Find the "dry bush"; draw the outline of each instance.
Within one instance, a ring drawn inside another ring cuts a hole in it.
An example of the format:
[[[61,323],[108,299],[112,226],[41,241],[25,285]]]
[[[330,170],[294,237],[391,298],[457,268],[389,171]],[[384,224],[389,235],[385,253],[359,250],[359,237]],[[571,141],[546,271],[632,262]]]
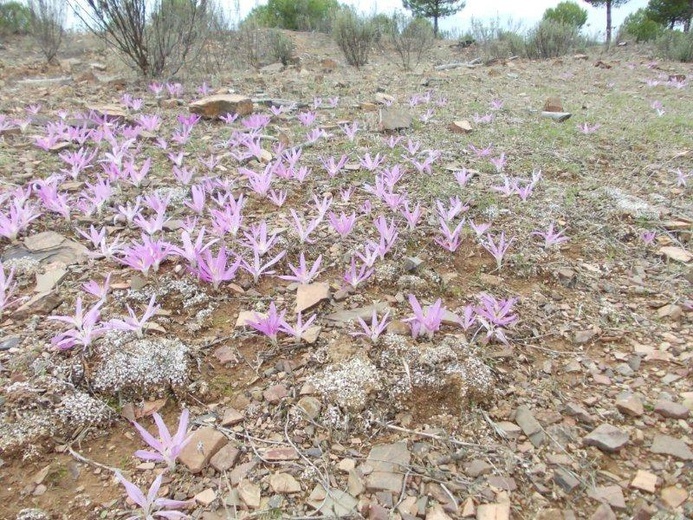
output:
[[[332,35],[335,41],[347,60],[348,64],[359,68],[367,63],[371,48],[378,34],[376,27],[370,20],[357,14],[353,8],[344,8],[337,13],[333,24]]]
[[[28,7],[30,12],[29,27],[30,35],[34,38],[48,62],[52,62],[57,54],[63,40],[65,19],[66,13],[64,0],[29,0]]]
[[[146,77],[170,76],[175,74],[189,62],[196,59],[211,31],[215,11],[210,0],[158,0],[153,4],[145,0],[85,0],[81,3],[76,0],[71,0],[76,14],[90,31],[103,39],[117,50],[126,63]]]
[[[411,70],[417,66],[428,51],[433,47],[435,40],[433,28],[431,24],[428,20],[421,18],[416,18],[412,19],[399,13],[392,16],[392,23],[386,26],[386,31],[387,40],[393,47],[400,59],[400,62],[404,70]]]

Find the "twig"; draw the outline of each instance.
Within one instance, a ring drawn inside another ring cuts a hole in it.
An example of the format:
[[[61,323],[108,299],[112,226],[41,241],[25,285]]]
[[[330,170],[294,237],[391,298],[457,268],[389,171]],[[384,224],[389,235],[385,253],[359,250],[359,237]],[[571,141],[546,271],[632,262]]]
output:
[[[378,424],[386,428],[405,433],[407,433],[450,443],[457,446],[483,448],[487,448],[489,447],[478,443],[471,443],[455,440],[457,439],[443,437],[438,435],[404,428],[378,421],[375,422]]]
[[[75,458],[80,461],[99,468],[107,470],[114,473],[120,471],[119,469],[108,466],[97,462],[85,457],[77,452],[70,446],[68,446],[67,449],[70,454]]]

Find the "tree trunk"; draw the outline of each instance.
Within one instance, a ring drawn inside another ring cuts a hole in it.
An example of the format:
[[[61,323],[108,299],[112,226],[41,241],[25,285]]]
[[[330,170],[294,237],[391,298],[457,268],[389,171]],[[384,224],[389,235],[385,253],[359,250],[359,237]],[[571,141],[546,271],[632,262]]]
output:
[[[688,11],[688,16],[684,24],[684,32],[688,33],[689,31],[690,33],[692,19],[693,17],[693,0],[690,0],[690,3]]]
[[[434,15],[434,37],[437,38],[438,38],[438,16],[436,15]]]
[[[606,43],[608,47],[611,43],[612,29],[612,14],[611,10],[612,6],[612,0],[607,0],[606,3],[607,25],[606,30]]]

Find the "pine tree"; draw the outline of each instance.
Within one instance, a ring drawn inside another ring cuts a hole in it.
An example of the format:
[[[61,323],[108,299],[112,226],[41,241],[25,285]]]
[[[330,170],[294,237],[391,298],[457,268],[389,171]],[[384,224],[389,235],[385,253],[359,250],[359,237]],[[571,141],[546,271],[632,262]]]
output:
[[[403,0],[403,4],[404,8],[411,11],[414,16],[429,18],[433,18],[434,32],[436,38],[438,35],[438,19],[452,15],[462,10],[465,6],[465,2],[460,0]]]
[[[596,7],[604,5],[606,6],[607,23],[606,34],[606,42],[608,46],[611,43],[612,29],[612,7],[618,7],[628,2],[630,0],[584,0],[588,3]]]

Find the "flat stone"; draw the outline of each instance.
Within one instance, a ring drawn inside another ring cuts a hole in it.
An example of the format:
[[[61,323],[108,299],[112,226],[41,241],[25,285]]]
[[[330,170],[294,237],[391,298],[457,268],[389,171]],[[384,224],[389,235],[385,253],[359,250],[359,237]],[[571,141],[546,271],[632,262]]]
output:
[[[599,449],[606,452],[616,452],[626,445],[629,439],[628,433],[614,426],[607,424],[602,424],[596,428],[589,434],[583,438],[583,444],[590,446],[595,446]]]
[[[659,249],[659,253],[666,257],[667,259],[672,260],[683,263],[687,263],[693,260],[693,254],[682,248],[673,246],[667,246]]]
[[[447,126],[448,130],[454,133],[461,133],[465,134],[467,133],[471,133],[473,130],[471,123],[467,120],[457,120],[459,121],[454,121]]]
[[[666,504],[672,509],[676,509],[681,505],[687,500],[689,495],[687,490],[674,486],[668,486],[670,487],[663,488],[661,492],[661,497],[662,501]]]
[[[618,520],[615,514],[610,507],[606,504],[601,504],[590,518],[590,520]]]
[[[253,113],[253,103],[251,99],[245,96],[233,94],[218,94],[199,99],[191,103],[189,107],[190,112],[201,116],[207,118],[213,119],[221,117],[227,114],[231,114],[235,113],[242,117]]]
[[[617,485],[612,485],[610,486],[601,486],[590,489],[587,494],[591,498],[598,501],[603,502],[614,508],[621,510],[626,510],[626,504],[622,488]]]
[[[656,489],[657,480],[657,476],[647,471],[643,470],[638,470],[633,480],[630,484],[630,487],[651,493],[655,493]]]
[[[253,311],[240,311],[234,328],[242,328],[248,326],[248,322],[255,322],[259,318],[266,318],[266,314],[262,313],[258,313]]]
[[[576,332],[574,338],[574,342],[577,344],[583,344],[587,343],[592,340],[596,334],[594,330],[590,329],[588,330],[584,330]]]
[[[64,267],[55,267],[41,274],[36,274],[36,286],[34,291],[38,293],[46,293],[51,291],[56,285],[62,281],[67,274],[67,269]]]
[[[657,317],[661,319],[668,318],[677,319],[681,317],[683,310],[679,305],[673,304],[668,304],[659,308],[657,312]]]
[[[475,459],[468,463],[464,465],[464,470],[465,474],[473,478],[491,473],[493,470],[493,466],[485,461],[480,459]]]
[[[652,453],[667,455],[670,455],[681,460],[693,460],[693,451],[687,446],[683,440],[661,434],[656,434],[650,449]]]
[[[338,489],[330,489],[329,495],[322,486],[318,484],[313,490],[307,500],[309,505],[324,515],[330,517],[344,517],[350,515],[356,508],[358,504],[358,500],[349,494]]]
[[[365,492],[366,488],[362,478],[354,468],[348,472],[347,489],[350,495],[356,497],[360,496],[361,494]]]
[[[275,493],[282,494],[288,494],[301,492],[301,487],[298,481],[291,475],[287,473],[276,473],[271,475],[269,481],[270,486]]]
[[[580,485],[580,482],[572,472],[563,467],[559,467],[554,470],[554,474],[553,479],[562,489],[568,493],[572,492],[576,488]]]
[[[585,423],[590,424],[595,421],[594,417],[587,412],[583,407],[576,403],[567,403],[565,410],[568,415],[576,417],[579,420]]]
[[[410,113],[402,109],[394,107],[385,107],[380,110],[379,119],[379,131],[392,131],[406,129],[411,126],[413,119]]]
[[[237,355],[237,351],[230,347],[226,345],[222,345],[215,350],[213,356],[217,358],[219,362],[223,364],[236,362],[238,359]]]
[[[304,342],[310,345],[314,344],[317,340],[323,328],[319,326],[311,326],[302,334],[301,338]]]
[[[288,396],[288,390],[285,385],[281,384],[273,385],[263,392],[263,396],[266,401],[271,404],[278,404],[283,399]]]
[[[452,518],[448,515],[440,504],[437,504],[427,509],[425,519],[428,520],[452,520]]]
[[[643,403],[639,397],[629,392],[622,392],[617,396],[616,403],[617,409],[623,414],[634,417],[639,417],[643,415],[644,411]]]
[[[344,310],[336,312],[325,317],[329,321],[340,323],[347,323],[352,321],[356,321],[359,317],[366,321],[371,320],[374,309],[380,316],[390,311],[391,315],[393,311],[385,302],[378,302],[376,304],[351,310]]]
[[[12,318],[19,319],[23,319],[30,316],[41,315],[47,315],[60,305],[62,304],[63,300],[61,296],[56,292],[48,292],[46,293],[40,293],[33,296],[12,313]]]
[[[216,493],[213,488],[208,488],[194,496],[194,500],[199,504],[203,506],[209,506],[216,498]]]
[[[181,452],[178,459],[193,473],[199,473],[206,467],[212,457],[224,446],[229,442],[225,435],[211,427],[203,427],[193,432],[191,440],[186,445]]]
[[[320,401],[316,398],[312,396],[304,396],[298,401],[297,406],[304,411],[311,420],[315,420],[319,416],[322,406]]]
[[[489,504],[482,504],[478,506],[476,520],[510,520],[510,503],[491,503]]]
[[[329,299],[330,295],[330,288],[328,283],[324,282],[319,283],[303,284],[298,285],[296,299],[296,313],[303,312],[317,305],[323,301]]]
[[[250,509],[256,509],[260,507],[261,503],[261,490],[260,486],[247,480],[244,480],[239,483],[237,490],[240,498]]]
[[[391,444],[377,445],[372,448],[366,461],[374,470],[367,476],[366,485],[369,490],[378,490],[396,492],[400,492],[402,487],[404,475],[409,464],[411,456],[405,441]]]
[[[521,427],[514,423],[507,421],[500,421],[495,425],[510,439],[517,439],[523,432]]]
[[[666,418],[681,419],[686,419],[690,413],[687,407],[682,404],[677,403],[664,399],[660,399],[655,403],[654,412]]]
[[[280,447],[278,448],[270,448],[264,451],[262,454],[263,459],[274,462],[279,461],[297,460],[299,456],[295,449],[291,447]]]
[[[518,407],[515,417],[515,421],[522,429],[524,433],[535,447],[539,447],[546,441],[546,436],[539,422],[534,417],[528,407],[523,405],[523,406]]]
[[[513,478],[509,477],[505,477],[494,475],[487,478],[488,483],[495,488],[511,492],[516,490],[517,486],[516,482]]]
[[[210,459],[210,463],[217,471],[222,472],[230,470],[235,464],[240,454],[239,450],[231,444],[228,444],[223,447]]]
[[[233,426],[244,421],[244,415],[237,410],[233,408],[228,408],[224,410],[224,414],[221,423],[222,426],[227,427]]]

